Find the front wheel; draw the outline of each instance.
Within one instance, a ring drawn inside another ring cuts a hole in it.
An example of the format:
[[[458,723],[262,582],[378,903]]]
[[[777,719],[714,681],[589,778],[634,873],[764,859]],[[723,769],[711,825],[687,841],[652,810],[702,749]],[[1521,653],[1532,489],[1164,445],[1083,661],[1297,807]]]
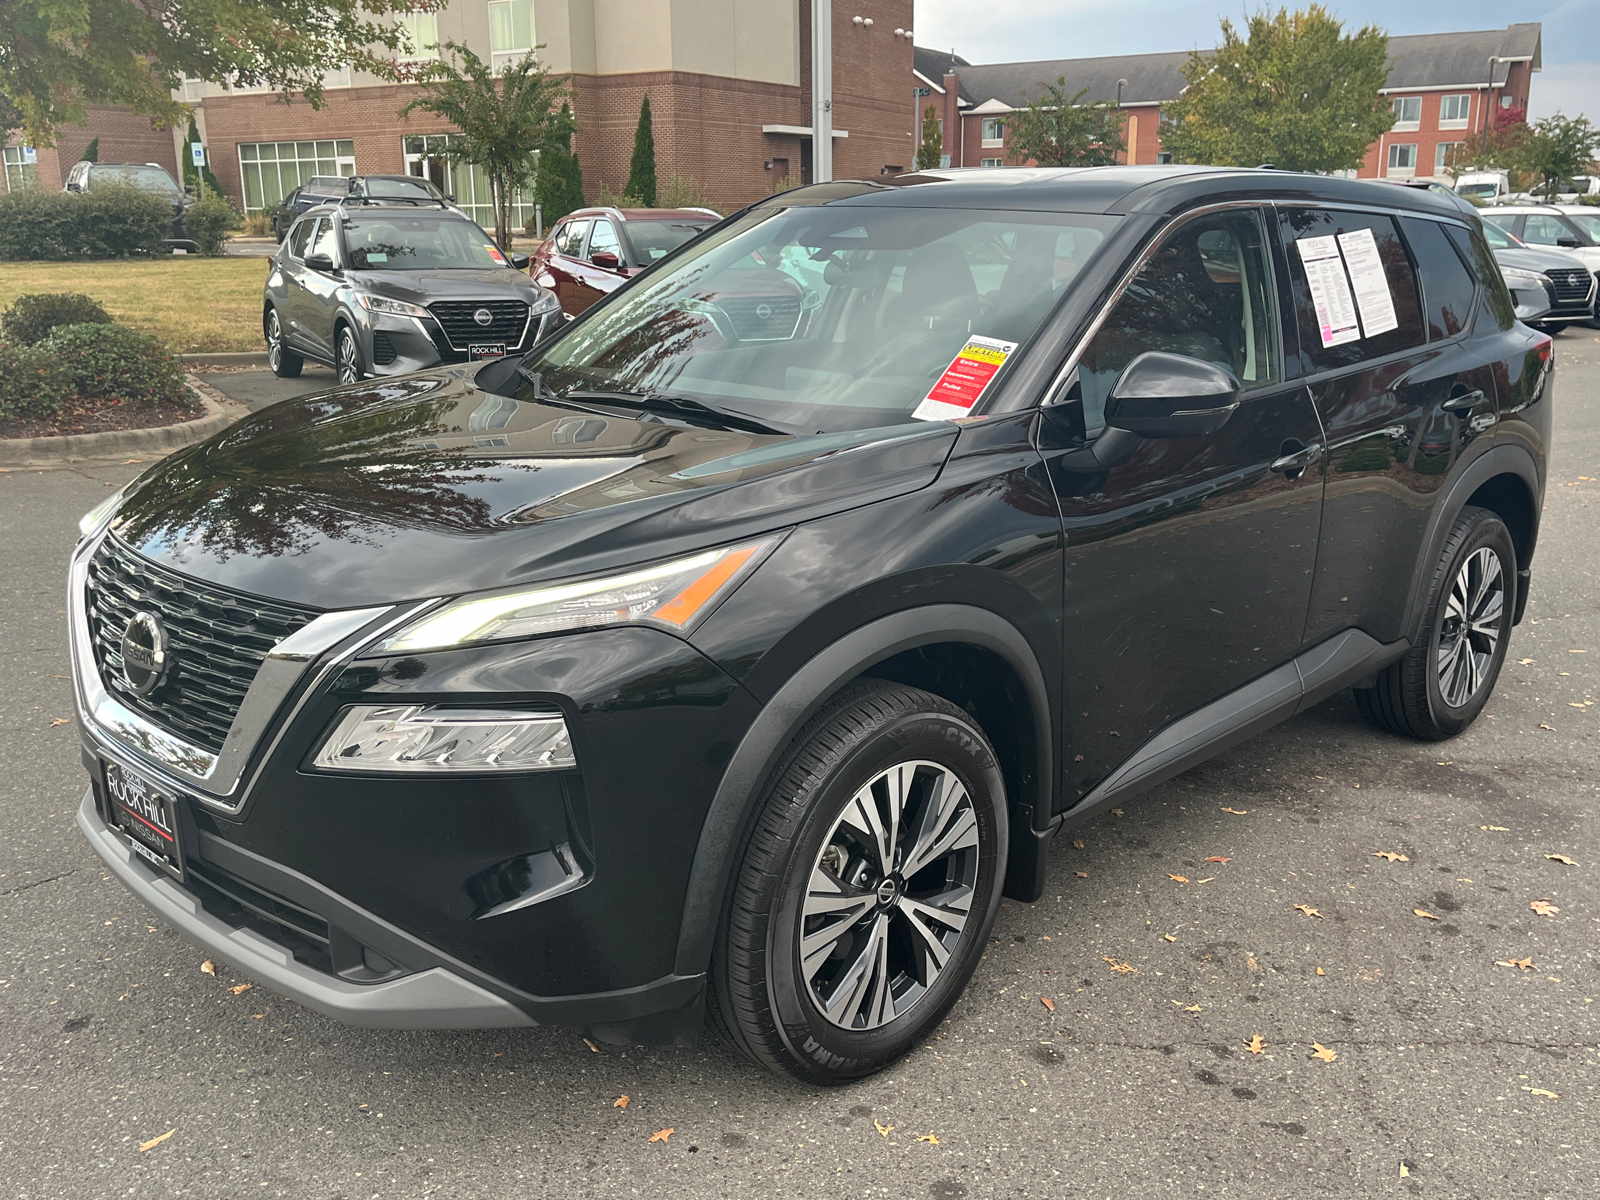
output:
[[[1387,731],[1424,740],[1442,740],[1464,731],[1479,715],[1492,692],[1506,655],[1517,583],[1516,551],[1509,532],[1499,515],[1483,508],[1467,507],[1458,518],[1445,543],[1431,581],[1423,632],[1419,642],[1402,658],[1379,674],[1374,687],[1355,691],[1358,707],[1372,722]]]
[[[348,384],[358,382],[364,377],[364,373],[360,350],[353,331],[346,325],[340,325],[336,341],[337,375],[339,384]]]
[[[275,376],[282,378],[294,378],[300,375],[303,365],[303,359],[289,349],[285,343],[280,318],[275,308],[269,308],[265,320],[264,331],[270,368]]]
[[[934,694],[868,679],[835,696],[798,734],[763,797],[714,950],[712,1015],[719,1030],[752,1059],[778,1073],[821,1084],[840,1084],[878,1071],[931,1034],[962,991],[981,956],[999,906],[1008,835],[1005,786],[993,749],[969,715]]]

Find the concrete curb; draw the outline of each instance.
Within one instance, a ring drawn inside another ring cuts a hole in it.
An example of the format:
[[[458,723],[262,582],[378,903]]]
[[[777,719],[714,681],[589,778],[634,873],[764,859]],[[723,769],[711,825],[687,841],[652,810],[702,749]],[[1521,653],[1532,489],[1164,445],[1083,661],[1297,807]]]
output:
[[[223,352],[182,354],[178,356],[183,363],[201,366],[265,367],[269,365],[266,350],[245,352]]]
[[[205,415],[176,425],[81,434],[0,440],[0,467],[60,467],[84,460],[118,458],[134,455],[159,458],[176,449],[213,435],[245,416],[249,410],[190,373],[186,378],[189,385],[200,397],[205,408]]]

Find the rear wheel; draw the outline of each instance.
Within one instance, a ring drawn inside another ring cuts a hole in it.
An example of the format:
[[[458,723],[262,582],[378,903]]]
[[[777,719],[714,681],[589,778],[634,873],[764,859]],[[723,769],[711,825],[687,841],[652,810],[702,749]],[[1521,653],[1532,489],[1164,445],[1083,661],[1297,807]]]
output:
[[[1515,600],[1517,570],[1515,549],[1508,530],[1498,514],[1470,506],[1461,513],[1444,545],[1431,583],[1423,637],[1403,658],[1380,673],[1374,687],[1355,691],[1358,706],[1369,719],[1387,731],[1426,740],[1441,740],[1462,732],[1478,717],[1492,692],[1506,654]]]
[[[867,680],[830,701],[800,732],[764,796],[719,935],[713,963],[712,1018],[729,1041],[771,1070],[811,1082],[835,1085],[876,1072],[928,1036],[957,998],[978,962],[998,909],[1008,839],[1005,788],[992,748],[970,716],[930,692]]]
[[[300,376],[303,365],[303,358],[288,349],[284,341],[280,318],[275,308],[269,308],[265,317],[264,330],[270,367],[276,377],[292,378]]]
[[[357,383],[365,376],[360,349],[354,334],[348,325],[339,325],[336,341],[337,373],[339,384]]]

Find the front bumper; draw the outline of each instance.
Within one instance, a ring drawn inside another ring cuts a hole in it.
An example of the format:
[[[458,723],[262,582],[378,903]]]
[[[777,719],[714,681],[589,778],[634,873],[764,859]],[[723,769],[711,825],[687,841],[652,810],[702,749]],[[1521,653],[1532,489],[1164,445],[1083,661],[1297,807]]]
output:
[[[405,374],[444,364],[468,362],[467,347],[454,345],[436,319],[369,313],[356,311],[365,361],[371,374],[384,376]],[[522,354],[565,323],[561,310],[556,308],[531,314],[519,342],[506,346],[507,354]]]

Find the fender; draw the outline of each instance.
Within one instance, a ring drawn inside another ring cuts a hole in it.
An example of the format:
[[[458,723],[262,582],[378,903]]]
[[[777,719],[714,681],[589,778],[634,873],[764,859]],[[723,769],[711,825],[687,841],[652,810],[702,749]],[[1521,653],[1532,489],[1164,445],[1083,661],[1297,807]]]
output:
[[[950,604],[920,607],[885,616],[855,630],[822,650],[791,676],[764,707],[732,756],[708,810],[694,856],[682,913],[675,970],[692,976],[708,971],[713,941],[739,850],[763,786],[795,733],[840,687],[882,661],[919,646],[955,641],[973,644],[998,655],[1014,668],[1025,685],[1032,711],[1038,760],[1034,768],[1036,798],[1013,797],[1013,855],[1019,825],[1043,846],[1049,835],[1036,828],[1048,820],[1054,779],[1053,724],[1044,674],[1030,645],[1017,628],[990,610]]]
[[[1442,498],[1435,503],[1424,538],[1424,547],[1415,564],[1403,622],[1399,634],[1415,645],[1420,637],[1428,586],[1444,542],[1470,496],[1480,487],[1496,476],[1510,474],[1522,480],[1533,500],[1535,523],[1532,541],[1537,542],[1537,524],[1542,504],[1542,496],[1537,465],[1531,453],[1521,445],[1501,444],[1493,446],[1472,461],[1459,475]],[[1519,596],[1515,611],[1519,619],[1526,596]],[[1519,573],[1529,570],[1528,562],[1518,562]]]

